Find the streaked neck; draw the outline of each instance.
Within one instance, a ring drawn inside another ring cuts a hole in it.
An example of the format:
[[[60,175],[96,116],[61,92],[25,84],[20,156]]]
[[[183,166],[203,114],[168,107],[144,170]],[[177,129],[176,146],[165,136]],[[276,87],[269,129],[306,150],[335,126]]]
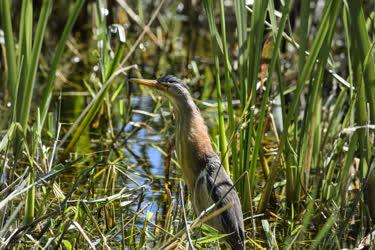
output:
[[[180,143],[185,144],[180,146],[185,150],[179,154],[186,154],[189,152],[184,152],[186,151],[190,151],[190,154],[194,154],[200,158],[204,157],[213,151],[208,131],[200,112],[198,108],[193,101],[191,97],[189,97],[185,104],[181,103],[173,105],[175,109],[176,125],[177,137]]]

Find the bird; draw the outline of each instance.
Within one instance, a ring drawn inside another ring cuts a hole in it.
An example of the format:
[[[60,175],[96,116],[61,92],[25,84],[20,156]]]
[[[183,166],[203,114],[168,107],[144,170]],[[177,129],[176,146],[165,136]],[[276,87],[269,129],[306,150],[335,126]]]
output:
[[[229,207],[217,216],[209,220],[207,224],[211,226],[223,234],[229,234],[224,239],[229,246],[233,249],[245,249],[245,234],[241,204],[236,190],[231,179],[226,172],[221,163],[220,159],[213,149],[207,127],[202,116],[189,91],[189,87],[180,79],[172,75],[166,75],[154,80],[134,78],[130,78],[129,82],[150,87],[166,97],[172,104],[176,128],[175,134],[176,138],[176,148],[177,158],[182,170],[183,179],[186,184],[191,195],[191,202],[194,210],[197,216],[215,203],[218,208],[227,206]]]

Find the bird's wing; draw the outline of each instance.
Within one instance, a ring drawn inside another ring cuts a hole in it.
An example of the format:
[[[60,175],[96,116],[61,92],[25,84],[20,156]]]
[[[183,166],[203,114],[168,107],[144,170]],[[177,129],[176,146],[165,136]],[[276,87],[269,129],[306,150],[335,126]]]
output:
[[[236,249],[242,245],[243,247],[244,237],[244,232],[243,217],[239,198],[232,181],[223,168],[217,155],[215,154],[207,159],[206,166],[206,174],[200,176],[197,181],[197,185],[201,187],[197,190],[206,190],[200,192],[198,196],[200,199],[200,204],[209,200],[211,204],[218,203],[217,207],[219,208],[230,204],[229,208],[220,214],[217,218],[212,221],[213,226],[219,229],[223,233],[232,234],[228,239],[229,243]],[[207,199],[205,201],[201,199]]]

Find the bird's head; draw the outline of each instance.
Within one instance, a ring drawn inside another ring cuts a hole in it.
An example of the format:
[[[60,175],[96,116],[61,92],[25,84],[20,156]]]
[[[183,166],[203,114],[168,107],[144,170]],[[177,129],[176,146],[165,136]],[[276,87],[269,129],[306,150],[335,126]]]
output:
[[[159,78],[155,80],[145,79],[139,79],[133,78],[129,79],[130,82],[151,87],[151,88],[155,89],[163,95],[165,95],[175,106],[179,107],[190,104],[192,99],[187,85],[181,80],[174,76],[170,75],[166,75]]]

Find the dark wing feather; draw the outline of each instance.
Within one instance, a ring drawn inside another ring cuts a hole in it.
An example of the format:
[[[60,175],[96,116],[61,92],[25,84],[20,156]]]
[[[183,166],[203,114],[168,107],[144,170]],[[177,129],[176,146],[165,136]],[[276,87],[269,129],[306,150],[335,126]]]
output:
[[[221,227],[223,231],[222,233],[231,234],[231,235],[227,237],[226,241],[231,245],[232,249],[244,249],[245,232],[244,231],[243,216],[240,201],[236,190],[230,178],[226,173],[222,166],[220,160],[216,154],[209,157],[206,163],[206,169],[208,173],[206,181],[208,191],[212,199],[215,203],[219,202],[218,206],[219,208],[224,206],[227,204],[231,204],[231,207],[224,211],[220,216]]]

